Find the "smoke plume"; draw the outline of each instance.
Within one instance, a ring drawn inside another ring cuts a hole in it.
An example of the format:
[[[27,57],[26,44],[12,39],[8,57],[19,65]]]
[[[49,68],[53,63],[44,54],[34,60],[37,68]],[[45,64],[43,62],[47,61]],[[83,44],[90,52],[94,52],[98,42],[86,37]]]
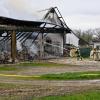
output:
[[[39,20],[38,14],[36,13],[32,4],[29,0],[1,0],[0,3],[0,13],[1,11],[0,15],[2,16],[16,18],[20,19],[33,20]]]

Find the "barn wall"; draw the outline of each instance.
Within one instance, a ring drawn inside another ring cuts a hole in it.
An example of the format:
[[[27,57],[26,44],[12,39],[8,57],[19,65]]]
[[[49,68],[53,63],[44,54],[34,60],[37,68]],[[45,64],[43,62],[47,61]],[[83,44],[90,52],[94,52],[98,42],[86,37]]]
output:
[[[60,34],[58,33],[53,34],[53,33],[48,34],[47,36],[50,38],[51,38],[52,41],[52,47],[54,47],[55,49],[57,49],[57,52],[59,52],[60,54],[63,54],[63,36]],[[55,50],[56,51],[56,50]]]

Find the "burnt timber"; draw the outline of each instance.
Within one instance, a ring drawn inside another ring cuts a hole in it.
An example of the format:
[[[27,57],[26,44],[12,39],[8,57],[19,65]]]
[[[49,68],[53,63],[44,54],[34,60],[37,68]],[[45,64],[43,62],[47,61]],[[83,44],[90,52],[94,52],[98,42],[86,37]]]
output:
[[[2,38],[2,35],[5,31],[8,35],[10,32],[11,46],[11,53],[12,61],[14,64],[16,57],[16,46],[17,34],[20,32],[21,35],[21,32],[33,32],[42,33],[43,36],[43,33],[59,33],[63,34],[66,33],[70,33],[71,30],[68,28],[67,28],[57,25],[50,23],[42,22],[38,21],[34,21],[20,20],[11,18],[3,17],[1,15],[0,20],[0,35]],[[47,27],[48,23],[50,25],[52,25],[52,27]],[[6,36],[9,37],[9,35]],[[41,45],[43,45],[42,43]],[[43,55],[42,53],[41,55]]]
[[[50,23],[35,21],[31,21],[21,20],[10,18],[4,17],[0,17],[0,31],[10,31],[25,32],[40,32],[41,31],[45,33],[64,33],[62,32],[70,33],[71,30],[67,28],[67,29],[61,26]],[[42,24],[46,24],[44,25],[48,24],[55,25],[53,26],[55,27],[45,27],[41,27]],[[59,26],[57,27],[56,28],[55,26]]]

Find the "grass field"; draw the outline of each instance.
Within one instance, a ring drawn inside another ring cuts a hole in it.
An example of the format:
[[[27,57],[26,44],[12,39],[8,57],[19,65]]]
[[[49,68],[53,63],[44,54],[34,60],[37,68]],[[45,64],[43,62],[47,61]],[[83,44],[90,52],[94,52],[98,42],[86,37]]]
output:
[[[3,74],[0,74],[0,77],[5,77],[18,79],[23,80],[36,80],[34,79],[43,80],[83,80],[96,79],[100,79],[100,71],[95,71],[89,72],[91,71],[87,72],[69,72],[57,74],[50,74],[36,75],[19,75],[12,73],[14,74],[10,73],[12,74],[5,74],[7,73]],[[13,70],[14,72],[15,68],[14,71],[11,67],[11,69],[9,68],[7,69],[3,68],[2,70]]]
[[[0,74],[1,77],[5,77],[17,79],[18,81],[18,79],[23,80],[36,80],[34,79],[39,80],[83,80],[96,79],[100,79],[100,72],[98,71],[94,72],[96,71],[92,72],[94,71],[90,72],[69,72],[58,74],[51,74],[37,75],[23,75],[9,74]]]
[[[61,66],[59,67],[67,66],[71,66],[73,65],[64,64],[60,64],[47,62],[41,62],[43,61],[39,62],[26,62],[15,64],[1,65],[0,66],[0,71],[4,71],[2,70],[6,71],[9,70],[7,71],[12,70],[16,70],[19,66],[20,68],[23,67],[57,67]]]
[[[51,96],[39,98],[34,98],[31,100],[100,100],[100,91],[91,91],[87,92],[79,93],[70,94],[63,96]]]
[[[43,67],[53,67],[66,66],[71,66],[73,65],[63,64],[59,64],[55,63],[45,62],[39,61],[41,62],[29,62],[17,64],[19,66],[31,66],[35,67],[33,66],[40,67],[40,66]]]
[[[40,77],[41,79],[54,80],[76,80],[89,79],[100,79],[100,71],[93,71],[95,72],[91,71],[93,72],[69,72],[58,74],[51,74],[41,75]]]
[[[79,80],[83,79],[81,80],[86,79],[100,79],[100,71],[94,71],[90,72],[89,70],[89,72],[85,71],[87,72],[69,72],[57,74],[51,74],[37,75],[38,76],[32,75],[17,75],[17,71],[18,72],[24,69],[24,71],[27,71],[27,68],[30,67],[59,67],[68,66],[70,65],[62,64],[58,64],[46,62],[24,62],[26,63],[22,63],[14,65],[1,65],[0,68],[0,72],[1,72],[0,76],[3,77],[11,77],[19,79],[26,79],[30,80],[35,79],[52,80]],[[11,70],[11,74],[10,76],[10,72]]]

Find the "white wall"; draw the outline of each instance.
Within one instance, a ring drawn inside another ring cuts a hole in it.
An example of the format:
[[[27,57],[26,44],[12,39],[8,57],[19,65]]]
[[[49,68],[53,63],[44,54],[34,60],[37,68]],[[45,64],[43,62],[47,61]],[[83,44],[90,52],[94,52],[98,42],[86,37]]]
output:
[[[59,45],[60,53],[63,54],[63,36],[62,35],[58,33],[53,33],[55,34],[51,33],[50,33],[46,36],[50,37],[53,43],[59,42]],[[56,44],[53,45],[56,46]]]
[[[67,35],[66,33],[66,44],[72,44],[77,47],[79,46],[79,38],[72,33],[68,33]]]

